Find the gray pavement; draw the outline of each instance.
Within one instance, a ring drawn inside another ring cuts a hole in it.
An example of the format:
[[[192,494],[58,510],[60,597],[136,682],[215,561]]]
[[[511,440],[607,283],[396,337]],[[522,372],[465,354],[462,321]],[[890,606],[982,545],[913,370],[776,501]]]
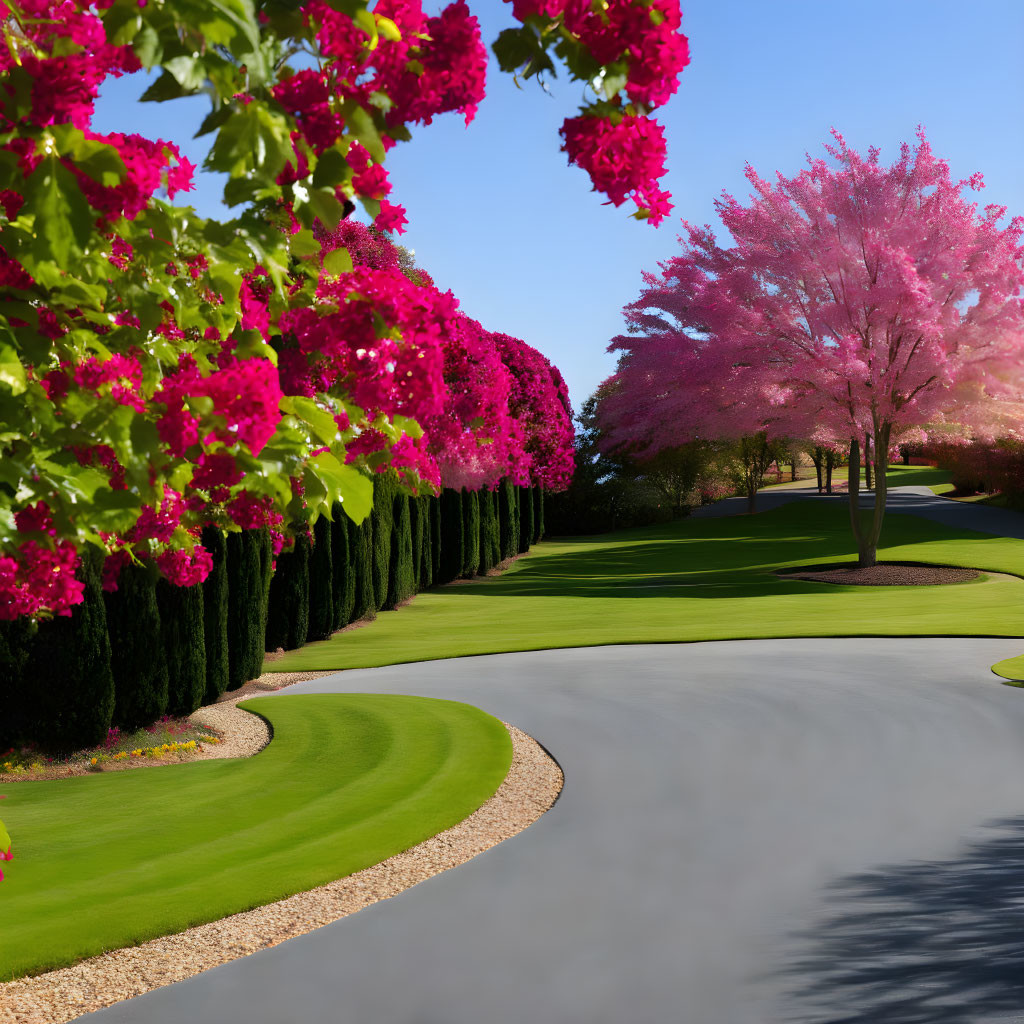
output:
[[[557,805],[530,829],[466,864],[328,927],[85,1018],[108,1024],[299,1024],[769,1024],[774,1021],[890,1024],[1022,1021],[1024,999],[1024,692],[1000,685],[988,670],[992,662],[1021,652],[1020,640],[810,639],[601,648],[525,653],[353,671],[289,688],[289,693],[339,691],[412,693],[468,701],[525,729],[548,747],[563,765],[567,784]]]
[[[954,528],[971,529],[985,533],[1024,539],[1024,514],[1011,510],[958,501],[936,495],[926,486],[899,486],[889,489],[886,507],[887,513],[916,514]],[[768,511],[796,501],[808,501],[837,504],[845,508],[848,502],[848,495],[819,495],[814,487],[771,489],[758,492],[756,512]],[[728,498],[695,510],[690,514],[696,518],[715,518],[746,513],[746,498]],[[860,491],[860,507],[873,507],[874,492]]]

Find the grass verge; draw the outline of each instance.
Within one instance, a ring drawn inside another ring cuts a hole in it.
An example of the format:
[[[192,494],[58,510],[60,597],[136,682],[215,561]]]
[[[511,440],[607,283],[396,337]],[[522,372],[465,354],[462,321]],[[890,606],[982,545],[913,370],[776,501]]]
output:
[[[500,721],[469,705],[426,698],[357,694],[285,696],[250,700],[238,705],[268,719],[275,733],[271,744],[255,757],[233,761],[211,761],[8,786],[3,808],[15,855],[0,886],[0,981],[38,972],[256,907],[340,878],[399,853],[463,820],[495,793],[511,764],[511,741]]]
[[[854,559],[845,503],[798,502],[753,516],[695,519],[605,535],[544,542],[500,577],[428,591],[399,611],[385,613],[364,627],[291,652],[267,666],[268,671],[332,670],[376,666],[445,657],[593,645],[775,637],[885,635],[1022,635],[1024,631],[1024,580],[989,576],[964,584],[915,588],[842,586],[778,579],[776,568]],[[950,529],[917,516],[887,515],[880,559],[966,566],[1024,576],[1024,541]]]

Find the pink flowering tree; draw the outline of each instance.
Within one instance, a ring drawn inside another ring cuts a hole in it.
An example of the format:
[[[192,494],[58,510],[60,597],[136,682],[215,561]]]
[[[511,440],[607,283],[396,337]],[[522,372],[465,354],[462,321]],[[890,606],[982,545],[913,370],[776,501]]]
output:
[[[814,159],[802,173],[770,182],[747,169],[753,193],[746,205],[727,195],[716,205],[735,246],[720,247],[709,229],[688,228],[682,251],[649,286],[666,292],[659,302],[676,313],[675,321],[638,318],[641,334],[615,339],[625,364],[620,366],[623,401],[639,403],[627,429],[642,437],[652,423],[672,422],[675,409],[698,421],[708,386],[728,402],[713,401],[712,432],[716,417],[758,423],[779,434],[843,439],[850,452],[850,513],[861,565],[874,565],[886,502],[886,466],[891,445],[902,436],[989,435],[1019,421],[1024,357],[1022,238],[1024,219],[1005,220],[1004,206],[978,207],[964,192],[982,188],[981,175],[956,181],[920,132],[916,147],[905,145],[891,166],[882,165],[874,148],[863,158],[837,134],[826,159]],[[866,436],[872,446],[876,485],[874,507],[865,521],[859,511],[860,452]]]
[[[540,441],[536,415],[515,404],[513,380],[490,341],[473,340],[466,370],[449,342],[462,323],[455,299],[393,263],[386,247],[343,227],[358,203],[379,231],[402,231],[406,219],[383,168],[387,152],[441,113],[456,112],[471,120],[484,93],[486,57],[476,20],[461,0],[428,17],[417,0],[309,0],[301,5],[139,4],[133,0],[23,0],[0,4],[2,90],[0,113],[0,616],[67,614],[83,595],[75,573],[82,544],[96,544],[109,553],[107,585],[114,588],[119,567],[134,558],[151,558],[173,584],[192,585],[209,572],[210,556],[197,541],[202,528],[272,528],[280,544],[338,503],[357,521],[370,509],[373,473],[395,467],[411,490],[436,487],[471,434],[474,453],[487,444],[508,449],[484,472],[516,472],[520,436],[531,450],[533,478],[544,479],[543,458],[562,459]],[[630,194],[656,214],[653,148],[634,142],[654,128],[621,129],[668,96],[683,65],[677,6],[617,3],[610,26],[549,10],[566,42],[560,51],[573,76],[604,75],[603,103],[586,114],[592,136],[610,127],[632,138],[636,156],[613,173],[619,143],[580,149],[580,162],[617,204]],[[168,202],[191,187],[193,167],[172,142],[92,129],[93,106],[103,80],[145,67],[160,72],[143,98],[156,103],[205,92],[213,105],[199,132],[213,138],[206,166],[227,176],[224,197],[234,216],[222,224]],[[469,374],[480,415],[463,403],[461,440],[431,442],[424,424],[440,427],[458,401],[446,389]],[[655,26],[660,49],[640,40],[640,23]],[[298,53],[315,58],[314,68],[288,63]]]

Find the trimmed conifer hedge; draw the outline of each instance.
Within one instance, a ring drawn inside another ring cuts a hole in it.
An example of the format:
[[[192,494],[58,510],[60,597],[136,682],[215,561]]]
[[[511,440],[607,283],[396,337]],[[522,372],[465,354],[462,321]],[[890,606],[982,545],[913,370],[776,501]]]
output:
[[[544,532],[544,491],[539,485],[533,488],[534,493],[533,506],[534,528],[533,532],[532,543],[536,544],[543,538]]]
[[[409,499],[412,539],[412,571],[415,591],[423,590],[422,579],[425,544],[425,538],[429,536],[429,522],[424,518],[430,514],[426,509],[424,498],[417,496]]]
[[[480,512],[480,553],[479,574],[485,575],[499,563],[501,558],[500,532],[498,515],[497,492],[483,489],[479,492]]]
[[[272,652],[279,648],[290,650],[302,646],[308,638],[310,580],[309,565],[310,543],[307,533],[298,533],[291,551],[283,551],[278,555],[276,568],[271,579],[268,603],[265,649]]]
[[[202,585],[179,587],[160,579],[157,584],[156,594],[168,674],[168,692],[167,713],[171,715],[189,715],[200,706],[206,691],[206,660]]]
[[[414,573],[414,559],[410,501],[409,495],[403,491],[396,491],[393,501],[392,534],[390,549],[391,561],[388,576],[388,592],[384,608],[394,609],[402,602],[413,596],[416,591],[416,577]]]
[[[391,473],[377,475],[374,480],[373,508],[369,518],[371,522],[373,587],[374,599],[374,610],[380,610],[386,606],[389,592],[389,578],[391,567],[391,545],[393,532],[394,500],[397,488],[396,483]]]
[[[355,595],[351,621],[359,621],[375,613],[375,601],[373,585],[372,547],[372,518],[368,515],[361,524],[349,523],[350,552],[353,559],[353,571],[355,579]]]
[[[466,562],[465,546],[466,512],[468,497],[465,492],[452,489],[444,489],[439,500],[439,513],[440,537],[438,566],[435,576],[435,583],[440,585],[450,582],[462,576]]]
[[[466,578],[471,578],[475,576],[480,568],[481,554],[481,518],[479,493],[475,491],[463,491],[464,553],[463,567],[461,575]]]
[[[519,553],[525,553],[530,549],[534,536],[534,518],[533,487],[517,487],[519,500],[520,520]]]
[[[520,517],[518,498],[518,490],[512,483],[510,479],[506,478],[501,481],[497,494],[498,502],[500,541],[500,560],[503,561],[516,555],[519,551]]]
[[[207,527],[202,532],[201,543],[212,554],[213,564],[210,573],[203,583],[204,632],[206,649],[206,688],[203,703],[213,703],[227,690],[229,683],[228,606],[227,542],[224,533],[215,527]]]
[[[169,698],[169,676],[157,594],[157,574],[154,566],[130,563],[123,567],[118,578],[118,589],[104,594],[107,629],[111,650],[111,668],[116,691],[112,723],[122,729],[133,730],[151,723],[167,712]]]
[[[332,555],[332,523],[322,514],[313,527],[313,543],[309,556],[309,609],[308,640],[312,641],[325,639],[333,633],[334,623],[333,596],[334,584],[334,575]]]
[[[266,619],[266,592],[264,580],[263,549],[269,546],[269,536],[264,540],[267,531],[244,530],[227,534],[228,607],[228,634],[229,690],[237,689],[247,681],[258,676],[262,665]]]
[[[342,503],[333,504],[332,511],[333,519],[331,536],[333,577],[332,582],[333,629],[340,629],[352,621],[356,592],[355,564],[350,549],[351,521],[343,509]]]
[[[430,586],[440,582],[440,575],[442,552],[442,501],[441,496],[430,496],[428,500],[430,511],[430,555],[431,567]],[[460,555],[463,544],[460,539],[459,544]],[[461,508],[459,518],[461,522]]]
[[[110,650],[101,580],[103,553],[92,544],[82,548],[78,577],[85,585],[82,603],[74,606],[70,616],[58,616],[39,624],[22,671],[25,716],[30,736],[57,753],[102,743],[111,725],[115,693],[110,661]]]
[[[31,726],[24,689],[25,683],[23,671],[28,658],[30,645],[34,635],[35,625],[25,617],[11,621],[0,621],[0,753],[19,740],[31,737]]]

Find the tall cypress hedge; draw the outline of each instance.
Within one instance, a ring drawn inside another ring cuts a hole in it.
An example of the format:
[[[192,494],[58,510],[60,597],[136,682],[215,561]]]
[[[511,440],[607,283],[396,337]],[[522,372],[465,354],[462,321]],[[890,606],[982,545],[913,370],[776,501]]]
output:
[[[24,617],[11,621],[0,621],[0,754],[22,738],[29,738],[31,723],[27,714],[29,709],[26,702],[24,668],[27,661],[35,627],[31,620]]]
[[[479,493],[480,513],[480,551],[479,574],[485,575],[500,562],[500,539],[497,509],[497,492],[482,489]]]
[[[201,584],[181,588],[161,579],[157,584],[156,591],[168,676],[168,692],[167,713],[173,715],[188,715],[200,706],[206,691],[206,662],[203,597]]]
[[[308,641],[325,639],[333,632],[334,624],[333,594],[334,582],[332,539],[332,523],[322,514],[313,527],[313,544],[309,557],[309,612]]]
[[[532,542],[536,544],[543,538],[544,532],[544,491],[539,485],[534,488],[533,512],[534,522],[534,526]]]
[[[264,634],[266,623],[266,601],[264,551],[269,549],[269,538],[264,530],[245,530],[227,535],[228,610],[228,638],[229,690],[237,689],[247,681],[259,675],[264,649]]]
[[[519,548],[520,519],[517,487],[513,485],[510,479],[506,478],[501,481],[497,495],[498,501],[500,540],[500,557],[502,561],[512,557],[518,553]]]
[[[415,591],[423,589],[421,584],[426,540],[429,538],[429,512],[425,497],[419,496],[408,499],[411,520],[412,542],[412,573]],[[429,552],[427,561],[429,565]]]
[[[310,572],[309,567],[310,542],[307,533],[297,533],[292,551],[284,551],[278,555],[276,568],[271,579],[268,603],[265,645],[267,652],[279,649],[289,650],[300,647],[307,641],[309,625]]]
[[[442,499],[441,495],[429,497],[430,517],[430,538],[431,572],[430,585],[434,585],[440,582],[442,551]],[[458,520],[461,522],[461,508]],[[459,545],[460,551],[463,545],[460,541]]]
[[[375,599],[373,583],[373,573],[372,516],[368,515],[360,525],[348,520],[350,551],[353,564],[354,597],[351,621],[358,621],[372,615],[375,610]]]
[[[379,610],[386,607],[389,593],[389,579],[391,568],[391,545],[393,532],[394,502],[397,486],[391,473],[377,475],[374,480],[373,508],[371,514],[372,558],[374,609]]]
[[[465,530],[466,526],[464,509],[469,503],[467,494],[458,490],[447,488],[442,491],[439,500],[439,514],[440,536],[438,568],[434,578],[437,585],[448,583],[462,576],[466,562],[465,549]]]
[[[39,625],[22,671],[25,715],[30,737],[48,750],[63,752],[99,744],[105,739],[112,720],[115,693],[101,579],[104,554],[92,544],[81,549],[81,564],[77,577],[85,584],[84,601],[73,608],[70,616],[57,616]]]
[[[419,570],[417,574],[417,591],[423,591],[433,586],[434,578],[434,529],[432,520],[436,500],[433,495],[424,495],[416,499],[422,535],[421,540],[421,552]]]
[[[206,527],[202,533],[202,544],[213,556],[213,565],[210,573],[203,583],[204,631],[206,652],[206,690],[203,703],[213,703],[227,690],[229,683],[228,597],[227,543],[224,533],[216,527]]]
[[[111,666],[115,689],[113,724],[122,729],[133,730],[153,722],[167,711],[169,700],[169,673],[157,596],[157,574],[154,566],[129,563],[123,567],[118,578],[118,589],[104,594],[107,628],[111,649]]]
[[[333,577],[332,591],[333,629],[340,629],[352,621],[355,599],[356,580],[354,563],[350,549],[350,529],[351,521],[339,501],[332,508],[333,519],[331,536]]]
[[[519,553],[525,553],[529,550],[533,541],[534,531],[534,516],[533,487],[518,487],[519,496],[520,522]]]
[[[409,495],[404,491],[397,491],[393,499],[391,554],[388,584],[388,591],[385,607],[392,610],[401,603],[414,595],[416,590],[416,577],[414,573],[414,559],[410,501]]]
[[[464,553],[463,567],[461,575],[466,578],[471,578],[475,576],[480,568],[481,550],[481,522],[479,493],[475,491],[463,491]]]

